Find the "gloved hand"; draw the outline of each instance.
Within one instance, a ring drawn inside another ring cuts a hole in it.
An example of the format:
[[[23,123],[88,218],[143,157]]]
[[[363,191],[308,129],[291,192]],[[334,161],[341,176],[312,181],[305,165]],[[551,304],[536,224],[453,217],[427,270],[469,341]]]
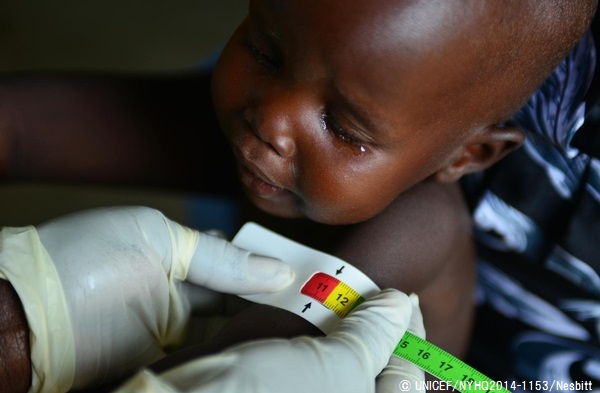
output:
[[[144,393],[148,392],[175,393],[179,392],[212,393],[291,393],[324,392],[364,393],[375,392],[375,378],[385,366],[393,350],[411,322],[418,326],[422,319],[416,296],[412,294],[410,299],[404,294],[395,290],[385,290],[366,301],[339,323],[335,330],[326,337],[302,337],[289,340],[277,339],[252,342],[234,347],[219,354],[198,359],[179,366],[158,376],[146,370],[139,373],[115,393]],[[411,368],[405,378],[424,378],[423,372],[414,373]],[[386,382],[395,383],[386,377]],[[394,391],[399,391],[397,383]]]
[[[288,266],[275,259],[254,255],[214,236],[210,236],[175,223],[154,209],[139,207],[122,207],[91,210],[63,217],[34,228],[4,228],[0,234],[0,274],[9,280],[17,292],[25,309],[30,330],[33,379],[31,391],[63,392],[73,388],[80,388],[128,375],[162,357],[164,348],[178,344],[183,338],[190,307],[182,279],[221,292],[244,294],[278,290],[292,282],[293,271]]]
[[[388,364],[380,374],[377,379],[376,390],[377,393],[388,393],[409,392],[413,393],[420,392],[426,392],[423,388],[425,379],[425,375],[423,370],[417,366],[407,361],[396,356],[392,355],[389,360]],[[418,297],[411,295],[411,299],[413,302],[413,313],[407,330],[421,338],[425,339],[426,337],[422,314],[419,307]]]

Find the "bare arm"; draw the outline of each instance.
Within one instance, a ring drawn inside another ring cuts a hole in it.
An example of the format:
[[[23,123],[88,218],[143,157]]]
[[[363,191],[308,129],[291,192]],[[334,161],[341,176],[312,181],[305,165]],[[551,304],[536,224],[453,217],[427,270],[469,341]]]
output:
[[[145,186],[175,187],[188,189],[231,192],[233,185],[225,183],[227,171],[233,173],[228,157],[229,151],[215,121],[209,92],[210,76],[199,74],[133,77],[125,75],[16,75],[0,77],[0,175],[6,179],[19,180],[83,182]]]
[[[457,185],[440,185],[430,181],[418,186],[399,199],[383,214],[368,222],[355,227],[335,250],[336,255],[362,268],[382,287],[394,287],[408,293],[417,292],[420,297],[428,339],[456,355],[463,356],[466,350],[474,308],[475,264],[475,254],[471,237],[471,223],[468,210]]]
[[[27,391],[31,383],[31,372],[29,342],[29,331],[22,305],[15,291],[8,281],[0,279],[0,392],[15,393]]]
[[[356,266],[368,275],[381,287],[394,287],[406,292],[419,292],[429,340],[458,356],[464,355],[468,341],[473,310],[473,295],[475,279],[475,261],[471,238],[469,215],[457,185],[445,186],[433,183],[424,183],[403,195],[382,214],[363,224],[344,228],[324,227],[306,222],[288,222],[258,215],[248,217],[296,240],[332,253]],[[180,362],[208,353],[212,353],[234,344],[256,338],[279,337],[291,337],[304,334],[319,335],[319,331],[304,320],[286,311],[263,305],[251,305],[233,318],[208,346],[189,348],[154,366],[155,370],[162,370]]]

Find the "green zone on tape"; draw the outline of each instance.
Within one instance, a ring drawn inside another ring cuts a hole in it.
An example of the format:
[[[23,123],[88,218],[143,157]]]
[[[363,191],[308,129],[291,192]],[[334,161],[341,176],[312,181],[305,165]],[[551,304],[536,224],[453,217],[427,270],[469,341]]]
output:
[[[431,343],[407,331],[394,351],[394,355],[404,359],[416,365],[425,371],[445,382],[456,390],[463,393],[480,392],[510,392],[502,382],[493,380],[486,376],[452,355]]]

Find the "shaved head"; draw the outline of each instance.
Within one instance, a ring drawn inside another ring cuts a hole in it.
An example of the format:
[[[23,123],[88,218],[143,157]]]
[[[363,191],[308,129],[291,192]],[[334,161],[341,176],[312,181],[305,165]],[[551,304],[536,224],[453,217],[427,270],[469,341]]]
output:
[[[363,221],[380,212],[400,194],[424,179],[433,178],[446,182],[456,181],[460,176],[485,169],[522,143],[522,131],[504,123],[520,108],[588,29],[596,4],[593,0],[353,0],[350,6],[347,0],[250,0],[249,13],[223,51],[213,77],[213,103],[222,128],[238,160],[241,181],[253,203],[268,213],[289,217],[304,217],[327,224],[345,224]]]
[[[543,82],[588,29],[595,12],[597,0],[494,0],[492,1],[471,1],[474,13],[479,13],[479,35],[465,38],[465,46],[471,47],[470,55],[466,50],[465,59],[479,66],[473,67],[474,73],[470,82],[488,85],[485,81],[495,80],[494,86],[495,92],[490,92],[501,98],[490,108],[490,112],[496,112],[498,121],[516,111]],[[487,94],[483,90],[479,94]]]

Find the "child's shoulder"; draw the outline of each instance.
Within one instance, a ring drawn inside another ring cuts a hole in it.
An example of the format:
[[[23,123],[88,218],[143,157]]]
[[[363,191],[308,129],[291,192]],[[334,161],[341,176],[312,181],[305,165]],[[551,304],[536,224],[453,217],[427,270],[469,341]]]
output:
[[[452,256],[470,250],[471,238],[471,218],[460,189],[457,184],[442,184],[431,181],[425,181],[415,186],[401,195],[381,213],[369,221],[357,225],[345,234],[344,242],[338,245],[334,251],[336,255],[358,265],[364,265],[373,279],[383,286],[401,285],[400,289],[407,291],[419,291],[426,287],[439,273],[455,260]]]
[[[429,340],[459,355],[464,353],[468,338],[473,309],[472,299],[475,287],[475,260],[471,232],[470,215],[458,184],[442,184],[426,180],[401,195],[387,208],[377,216],[363,223],[342,227],[321,225],[305,221],[290,221],[267,216],[248,206],[253,212],[243,218],[259,222],[263,225],[299,242],[335,255],[359,268],[382,288],[396,288],[408,293],[415,292],[419,294]],[[283,323],[281,315],[277,314],[278,326]],[[256,308],[251,312],[254,317],[258,316]],[[260,318],[269,318],[264,312]]]
[[[355,227],[333,251],[336,255],[360,268],[382,287],[393,287],[408,292],[415,292],[419,294],[426,325],[428,338],[451,351],[461,355],[468,340],[468,335],[473,309],[472,301],[475,288],[475,255],[471,232],[471,217],[459,186],[455,184],[441,184],[426,180],[403,194],[378,216]]]

